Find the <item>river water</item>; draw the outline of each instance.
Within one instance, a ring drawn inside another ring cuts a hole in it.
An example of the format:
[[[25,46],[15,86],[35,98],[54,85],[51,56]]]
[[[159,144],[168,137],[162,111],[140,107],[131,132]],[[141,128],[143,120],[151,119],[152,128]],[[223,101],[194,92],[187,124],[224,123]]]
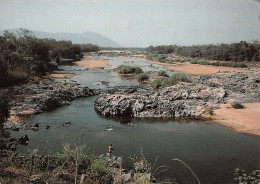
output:
[[[90,149],[89,153],[92,154],[93,150],[98,155],[107,152],[108,144],[113,144],[114,149],[113,154],[123,157],[125,167],[130,168],[131,166],[128,157],[140,153],[140,149],[142,149],[146,158],[152,163],[157,159],[155,167],[165,165],[170,166],[167,172],[169,177],[175,177],[179,183],[192,183],[193,180],[189,171],[176,161],[171,161],[171,159],[177,158],[188,164],[198,177],[202,183],[233,183],[233,170],[238,167],[247,171],[251,171],[259,168],[259,156],[260,150],[259,143],[259,138],[240,134],[231,131],[225,127],[215,124],[209,124],[202,121],[178,122],[174,121],[146,120],[140,120],[134,119],[126,121],[132,123],[136,126],[130,126],[124,121],[104,118],[95,112],[93,107],[95,100],[98,96],[76,99],[68,106],[61,107],[53,111],[45,112],[28,119],[28,123],[36,123],[47,124],[51,126],[49,130],[41,129],[38,132],[21,130],[18,132],[12,132],[12,136],[20,136],[26,134],[31,138],[28,146],[18,146],[18,150],[22,151],[38,148],[41,153],[58,152],[62,150],[62,143],[77,141],[85,141]],[[138,59],[119,57],[102,57],[108,60],[112,67],[103,71],[96,71],[86,70],[80,67],[74,66],[62,66],[66,73],[75,73],[79,74],[71,79],[83,85],[92,88],[99,88],[105,91],[110,87],[121,85],[128,86],[139,84],[135,81],[123,79],[111,70],[121,64],[133,65],[137,65],[142,67],[144,71],[157,71],[161,69],[160,66],[154,65],[152,69],[148,63],[138,62],[143,59]],[[71,121],[73,124],[69,127],[63,127],[62,124],[66,121]],[[109,87],[99,83],[104,80],[109,82]],[[165,176],[160,173],[160,177]],[[62,79],[55,79],[58,81]]]

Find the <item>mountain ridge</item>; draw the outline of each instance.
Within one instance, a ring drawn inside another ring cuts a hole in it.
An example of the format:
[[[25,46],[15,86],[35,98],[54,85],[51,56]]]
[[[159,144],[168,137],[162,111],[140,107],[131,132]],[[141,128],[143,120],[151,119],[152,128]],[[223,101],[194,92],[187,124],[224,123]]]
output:
[[[96,32],[86,31],[82,33],[76,33],[56,32],[54,33],[42,31],[32,31],[34,36],[37,38],[43,39],[44,38],[49,38],[57,40],[69,40],[76,44],[86,44],[88,43],[95,44],[101,47],[120,47],[122,46],[109,38],[101,34]],[[0,30],[0,35],[4,35],[4,31],[8,31],[12,33],[17,34],[17,31],[21,30],[19,29],[6,29],[4,30]]]

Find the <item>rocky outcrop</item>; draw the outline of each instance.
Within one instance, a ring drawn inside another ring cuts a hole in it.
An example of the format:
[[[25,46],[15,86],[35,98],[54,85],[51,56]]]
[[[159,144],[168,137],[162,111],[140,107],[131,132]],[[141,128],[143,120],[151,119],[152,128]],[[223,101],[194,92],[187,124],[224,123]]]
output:
[[[97,99],[95,103],[95,109],[103,115],[107,117],[127,116],[139,118],[196,118],[200,116],[204,112],[206,107],[216,108],[220,102],[224,102],[224,98],[226,94],[225,90],[222,88],[218,88],[208,87],[204,85],[192,83],[188,84],[186,83],[182,83],[177,85],[154,91],[148,92],[137,92],[127,93],[124,91],[122,92],[119,90],[110,94],[104,95]]]
[[[193,82],[194,82],[200,83],[207,86],[219,88],[220,87],[226,90],[227,93],[234,99],[238,99],[238,100],[246,103],[255,102],[260,102],[260,73],[240,72],[238,73],[237,73],[222,75],[208,76],[210,75],[200,76],[194,80],[193,78]]]
[[[3,128],[4,129],[11,129],[13,131],[19,131],[20,129],[23,130],[28,130],[37,131],[41,129],[49,129],[50,127],[50,125],[45,125],[37,123],[30,124],[30,123],[23,122],[21,121],[22,122],[13,123],[9,121],[8,121],[4,123]]]
[[[85,97],[94,95],[99,94],[99,91],[94,89],[90,89],[87,87],[74,86],[66,83],[57,83],[49,79],[43,79],[26,85],[15,87],[13,91],[14,95],[14,99],[12,102],[11,107],[10,116],[23,116],[35,114],[48,110],[56,108],[63,105],[68,105],[74,99],[78,97]]]

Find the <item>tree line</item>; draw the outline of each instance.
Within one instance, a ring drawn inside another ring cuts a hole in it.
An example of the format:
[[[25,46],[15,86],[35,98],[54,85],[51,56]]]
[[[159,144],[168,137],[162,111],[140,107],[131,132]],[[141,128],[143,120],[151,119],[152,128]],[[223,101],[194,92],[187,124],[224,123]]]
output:
[[[35,37],[31,31],[22,29],[16,34],[5,32],[3,36],[0,36],[0,87],[5,87],[16,83],[23,82],[31,76],[41,76],[50,71],[54,69],[57,69],[57,65],[62,64],[62,60],[66,60],[72,63],[73,61],[80,60],[83,55],[83,52],[99,51],[99,46],[91,44],[74,44],[70,41],[59,41],[52,39],[39,39]]]
[[[245,41],[241,41],[237,43],[225,44],[224,43],[217,45],[209,44],[211,45],[201,45],[185,46],[169,45],[155,46],[150,46],[145,49],[148,53],[157,54],[173,54],[171,53],[178,55],[193,58],[201,58],[213,60],[228,61],[240,62],[245,61],[252,61],[259,62],[260,60],[260,43],[259,41],[255,41],[252,43],[248,43]]]

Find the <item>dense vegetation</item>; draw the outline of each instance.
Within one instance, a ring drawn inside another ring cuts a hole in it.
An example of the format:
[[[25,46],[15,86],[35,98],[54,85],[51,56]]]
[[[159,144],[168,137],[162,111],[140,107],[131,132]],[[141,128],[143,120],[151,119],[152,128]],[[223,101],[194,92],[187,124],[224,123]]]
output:
[[[168,87],[169,86],[174,85],[180,82],[189,82],[188,76],[183,73],[179,72],[178,73],[174,73],[171,77],[165,77],[152,81],[151,83],[154,88],[164,87]]]
[[[260,44],[257,40],[252,43],[247,43],[246,41],[242,41],[238,43],[226,44],[212,45],[207,45],[179,46],[175,45],[161,46],[157,46],[155,47],[151,46],[147,48],[146,49],[147,52],[154,54],[169,54],[173,53],[177,55],[193,58],[202,58],[214,60],[229,61],[239,62],[244,61],[260,61]]]
[[[121,74],[138,74],[143,73],[143,70],[139,67],[129,66],[125,65],[121,65],[117,67],[116,70],[118,72]]]
[[[10,96],[7,91],[1,90],[0,91],[0,130],[2,127],[2,123],[8,118],[9,114],[9,106]]]
[[[27,154],[23,154],[16,152],[11,153],[8,158],[2,158],[0,168],[2,172],[0,174],[0,182],[7,183],[58,183],[62,184],[69,183],[79,183],[82,174],[85,175],[86,183],[113,183],[112,173],[112,169],[107,165],[105,161],[94,155],[87,154],[88,148],[84,145],[76,145],[72,147],[70,144],[64,144],[63,147],[64,147],[63,152],[54,154],[42,155],[39,154],[37,149],[31,151]]]
[[[83,56],[82,52],[96,51],[100,49],[96,45],[88,44],[81,44],[83,45],[74,44],[70,41],[57,41],[53,39],[39,39],[34,36],[32,32],[22,29],[16,34],[5,32],[3,36],[0,36],[0,70],[1,74],[0,79],[0,87],[4,87],[8,86],[12,84],[19,83],[26,81],[30,76],[42,76],[47,72],[56,69],[58,64],[64,64],[64,60],[68,64],[74,62],[72,61],[78,60]]]

